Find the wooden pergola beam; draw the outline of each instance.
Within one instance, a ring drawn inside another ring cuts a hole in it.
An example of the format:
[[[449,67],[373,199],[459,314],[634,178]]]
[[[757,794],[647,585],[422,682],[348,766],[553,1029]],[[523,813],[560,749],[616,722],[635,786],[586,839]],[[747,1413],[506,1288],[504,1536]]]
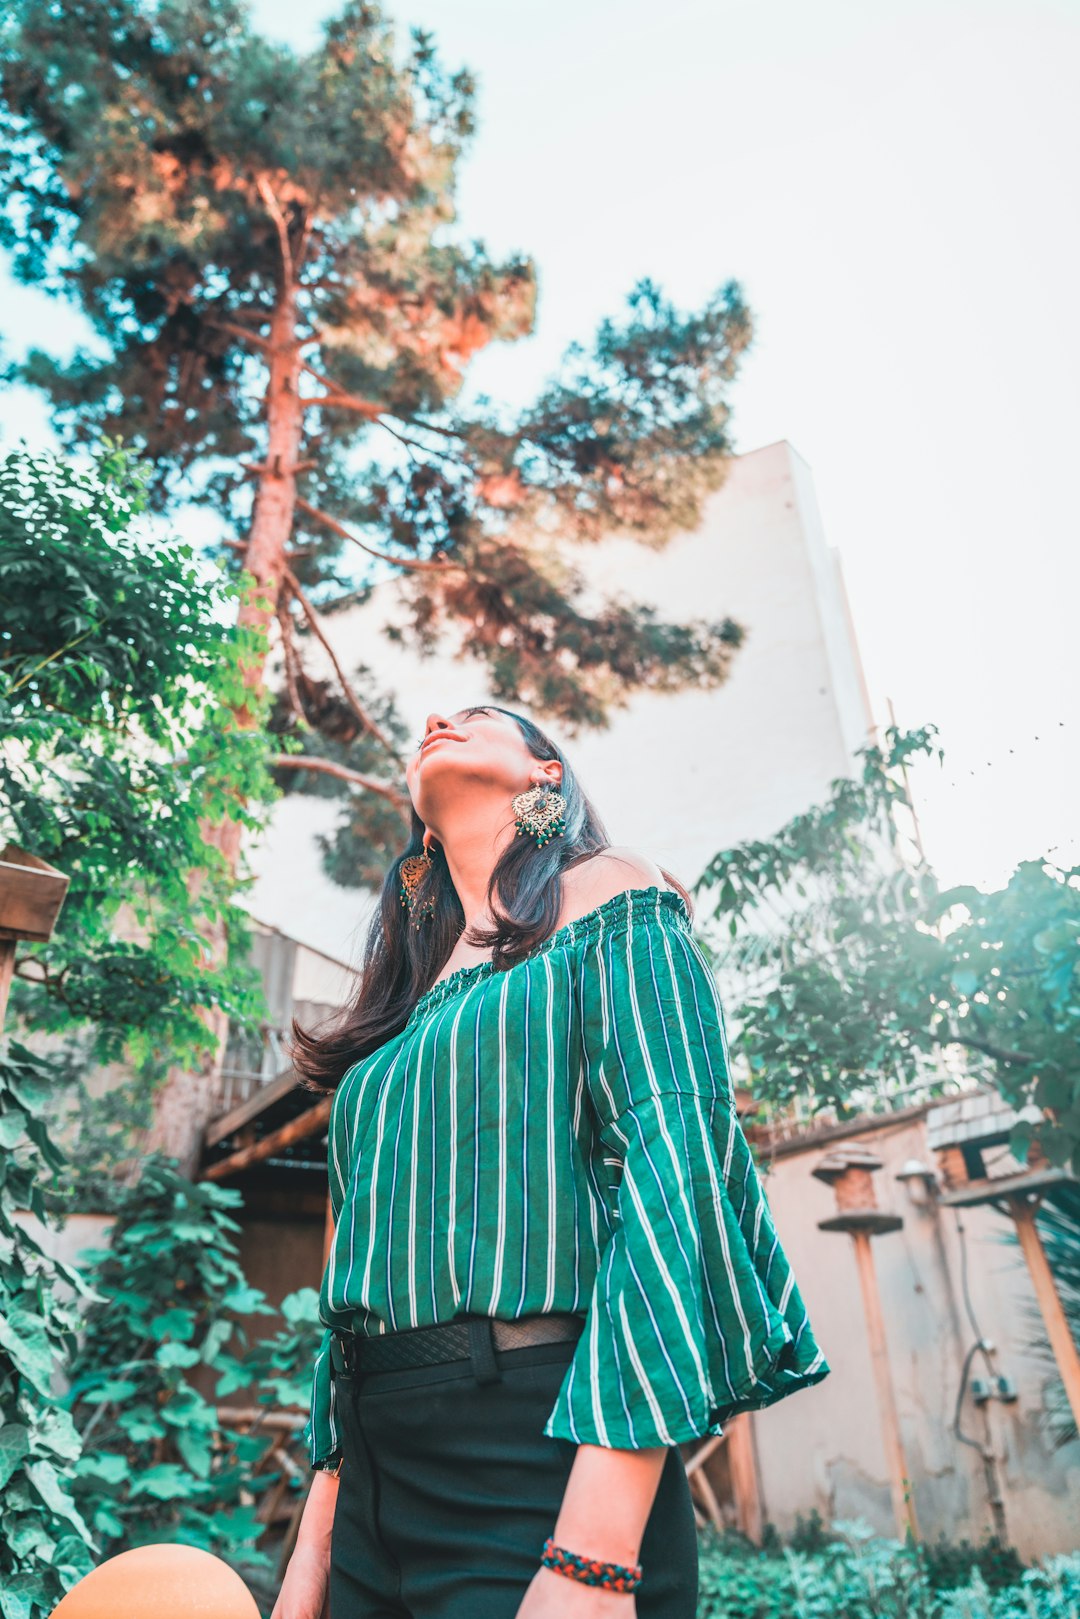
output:
[[[1080,1425],[1080,1352],[1074,1339],[1036,1223],[1038,1201],[1014,1196],[1007,1200],[1050,1344],[1075,1421]]]
[[[281,1148],[287,1147],[316,1133],[328,1123],[333,1100],[332,1094],[322,1099],[313,1107],[252,1144],[244,1147],[206,1169],[201,1178],[216,1181],[225,1179],[271,1156]]]
[[[272,1080],[260,1084],[247,1099],[211,1121],[205,1134],[205,1146],[210,1147],[216,1145],[226,1137],[234,1134],[290,1094],[298,1086],[295,1072],[290,1068]]]

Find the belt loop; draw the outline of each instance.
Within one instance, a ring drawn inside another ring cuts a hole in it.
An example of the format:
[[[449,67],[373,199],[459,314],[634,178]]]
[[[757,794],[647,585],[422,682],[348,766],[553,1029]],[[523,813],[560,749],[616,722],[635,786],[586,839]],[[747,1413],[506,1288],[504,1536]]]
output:
[[[485,1316],[468,1320],[468,1328],[471,1368],[476,1381],[482,1385],[501,1380],[502,1374],[495,1359],[491,1318]]]

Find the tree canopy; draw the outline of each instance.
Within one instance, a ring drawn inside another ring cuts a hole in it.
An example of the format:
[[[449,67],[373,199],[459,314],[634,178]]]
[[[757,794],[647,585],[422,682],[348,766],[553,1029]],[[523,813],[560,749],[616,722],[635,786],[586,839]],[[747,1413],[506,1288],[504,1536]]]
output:
[[[739,1045],[756,1099],[786,1107],[795,1101],[848,1116],[864,1107],[887,1106],[897,1091],[972,1076],[994,1085],[1017,1110],[1034,1103],[1042,1122],[1019,1122],[1013,1132],[1013,1148],[1022,1159],[1035,1138],[1053,1164],[1080,1168],[1080,868],[1063,869],[1044,859],[1022,862],[1005,888],[987,893],[969,884],[943,888],[925,862],[904,860],[897,851],[896,811],[907,802],[906,765],[935,751],[934,732],[929,728],[905,734],[889,729],[884,746],[862,749],[860,778],[835,783],[827,803],[793,819],[771,839],[750,841],[717,854],[699,880],[730,940],[720,962],[736,982]],[[960,1065],[951,1080],[939,1059],[951,1056]]]
[[[656,546],[695,522],[702,498],[722,480],[731,451],[727,395],[752,329],[738,286],[727,282],[699,312],[680,312],[648,281],[634,288],[624,317],[603,321],[593,345],[572,348],[561,373],[519,414],[459,399],[470,359],[487,344],[525,336],[534,321],[535,269],[524,255],[500,262],[455,230],[455,173],[474,126],[474,87],[467,72],[447,72],[424,33],[404,47],[377,6],[350,0],[307,54],[263,39],[237,0],[82,0],[61,12],[47,0],[17,0],[0,55],[2,234],[19,276],[74,300],[93,324],[94,346],[68,360],[33,352],[18,371],[52,398],[58,424],[74,440],[119,433],[149,457],[158,501],[184,495],[216,506],[267,603],[247,612],[259,624],[276,615],[289,663],[279,721],[324,731],[401,811],[401,760],[393,737],[342,679],[331,693],[302,673],[299,628],[376,575],[398,574],[418,653],[446,626],[486,665],[497,700],[519,700],[570,725],[600,725],[628,691],[722,681],[741,633],[729,619],[667,625],[649,608],[622,598],[587,605],[581,577],[561,548],[621,531]]]

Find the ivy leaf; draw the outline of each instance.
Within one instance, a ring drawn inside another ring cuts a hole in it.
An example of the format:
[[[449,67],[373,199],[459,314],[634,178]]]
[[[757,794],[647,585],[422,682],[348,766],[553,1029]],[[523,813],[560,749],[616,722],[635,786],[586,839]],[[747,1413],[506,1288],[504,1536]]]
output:
[[[215,1386],[215,1395],[219,1400],[240,1389],[250,1387],[255,1377],[254,1370],[244,1362],[232,1361],[221,1374]]]
[[[0,1312],[0,1346],[7,1351],[20,1373],[44,1395],[50,1396],[53,1367],[53,1350],[40,1319],[15,1304],[5,1315]]]
[[[69,1412],[59,1407],[51,1407],[42,1412],[37,1425],[36,1436],[37,1444],[48,1449],[55,1455],[66,1461],[73,1461],[81,1455],[81,1440]]]
[[[229,1319],[220,1319],[211,1325],[206,1334],[200,1355],[201,1359],[208,1364],[212,1362],[232,1336],[236,1329],[235,1324]]]
[[[76,1464],[74,1471],[77,1477],[95,1478],[112,1485],[117,1485],[125,1481],[132,1474],[130,1465],[125,1456],[117,1453],[99,1452],[82,1456]]]
[[[172,1343],[167,1343],[159,1346],[155,1353],[155,1359],[160,1366],[167,1368],[189,1368],[199,1363],[201,1357],[199,1349],[187,1345]]]
[[[165,1433],[165,1425],[154,1409],[147,1406],[140,1406],[128,1411],[120,1411],[117,1416],[117,1425],[132,1443],[140,1444],[160,1438]]]
[[[21,1140],[25,1133],[26,1119],[27,1115],[20,1110],[15,1110],[0,1117],[0,1148],[10,1150]]]
[[[56,1546],[53,1555],[53,1568],[70,1587],[90,1573],[95,1565],[90,1551],[86,1544],[74,1536],[65,1536]]]
[[[116,1404],[129,1399],[138,1392],[138,1385],[130,1380],[106,1378],[100,1382],[92,1385],[92,1395],[97,1401]]]
[[[37,1581],[29,1573],[8,1578],[0,1588],[0,1614],[5,1619],[34,1619],[34,1613],[37,1606]]]
[[[285,1297],[280,1306],[281,1313],[290,1325],[315,1325],[319,1323],[319,1295],[318,1290],[309,1287],[300,1289]]]
[[[149,1323],[149,1331],[155,1339],[160,1340],[168,1338],[179,1339],[187,1343],[194,1335],[195,1325],[190,1311],[178,1308],[174,1308],[154,1316]]]
[[[184,1499],[193,1493],[191,1478],[186,1469],[174,1464],[163,1464],[154,1467],[135,1479],[130,1491],[131,1498],[148,1495],[156,1499],[165,1500]]]
[[[29,1430],[20,1424],[6,1424],[0,1428],[0,1490],[6,1484],[16,1469],[30,1451]]]
[[[213,1445],[209,1437],[204,1433],[188,1430],[180,1430],[176,1436],[176,1444],[181,1457],[196,1477],[204,1480],[210,1478],[213,1456]]]
[[[53,1512],[71,1522],[87,1540],[91,1539],[89,1530],[77,1510],[73,1501],[61,1483],[54,1468],[45,1460],[29,1463],[25,1470],[27,1477],[42,1500]]]
[[[223,1295],[222,1303],[226,1308],[242,1315],[252,1314],[257,1311],[271,1309],[264,1292],[243,1282],[231,1288]],[[285,1313],[283,1304],[281,1313]]]

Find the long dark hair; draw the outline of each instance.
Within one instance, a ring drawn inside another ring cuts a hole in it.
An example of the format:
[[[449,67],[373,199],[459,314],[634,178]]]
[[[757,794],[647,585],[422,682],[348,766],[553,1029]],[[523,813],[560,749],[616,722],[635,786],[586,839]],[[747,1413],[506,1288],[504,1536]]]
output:
[[[356,997],[330,1025],[311,1033],[292,1021],[291,1057],[302,1088],[320,1093],[334,1089],[349,1067],[400,1032],[417,1001],[438,976],[464,929],[465,916],[440,847],[432,848],[432,870],[425,876],[423,898],[434,897],[432,914],[416,929],[400,899],[400,866],[407,857],[423,853],[424,823],[412,808],[409,843],[388,868],[381,890],[380,903],[366,934]],[[515,720],[534,759],[560,761],[565,831],[540,847],[527,835],[509,840],[491,873],[486,899],[496,925],[490,930],[475,930],[470,942],[491,947],[495,970],[503,970],[530,954],[554,931],[561,909],[561,872],[611,846],[606,831],[561,748],[531,720],[498,705],[482,704],[463,712],[499,712]],[[664,878],[679,890],[692,911],[690,894],[662,867]]]

